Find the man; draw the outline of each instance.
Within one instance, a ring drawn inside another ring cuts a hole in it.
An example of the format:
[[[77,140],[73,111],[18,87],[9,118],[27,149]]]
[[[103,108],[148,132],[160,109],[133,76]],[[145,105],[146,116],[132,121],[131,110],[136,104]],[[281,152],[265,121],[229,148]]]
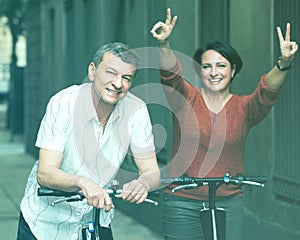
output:
[[[92,207],[101,208],[100,220],[102,234],[108,239],[113,239],[110,227],[114,206],[108,194],[104,188],[116,175],[122,162],[130,148],[139,171],[139,177],[123,186],[122,199],[140,204],[147,197],[148,191],[159,185],[160,175],[156,159],[151,123],[147,109],[144,102],[128,92],[131,86],[138,67],[139,60],[136,54],[127,46],[121,43],[111,43],[99,48],[88,68],[89,83],[69,87],[56,94],[50,99],[46,113],[41,123],[36,142],[36,146],[40,148],[39,157],[30,174],[23,199],[20,206],[21,210],[18,234],[18,239],[26,240],[35,239],[80,239],[81,229],[91,216]],[[39,186],[66,191],[82,191],[86,198],[84,202],[61,203],[52,208],[49,204],[52,202],[50,197],[37,197],[37,190]]]

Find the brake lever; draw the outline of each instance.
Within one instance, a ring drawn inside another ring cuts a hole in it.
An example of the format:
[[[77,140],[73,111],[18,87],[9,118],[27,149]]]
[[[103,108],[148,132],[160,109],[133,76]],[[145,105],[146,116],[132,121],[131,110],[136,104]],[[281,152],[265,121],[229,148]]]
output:
[[[65,202],[79,201],[83,200],[83,196],[80,194],[79,194],[72,196],[68,197],[64,197],[56,200],[51,203],[51,206],[54,206],[59,203],[63,202],[67,201]]]
[[[261,183],[250,181],[245,180],[240,182],[244,184],[256,186],[262,187],[266,186],[262,183]]]
[[[171,191],[174,192],[178,191],[182,189],[190,189],[197,188],[198,186],[198,184],[196,183],[192,183],[190,184],[189,184],[178,186],[172,189]]]

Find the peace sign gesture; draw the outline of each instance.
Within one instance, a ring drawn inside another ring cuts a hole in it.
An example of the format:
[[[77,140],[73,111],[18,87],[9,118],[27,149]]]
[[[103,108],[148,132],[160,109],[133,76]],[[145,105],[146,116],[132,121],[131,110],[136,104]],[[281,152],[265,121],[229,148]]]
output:
[[[163,42],[167,40],[171,34],[173,29],[175,25],[177,20],[177,16],[171,17],[171,9],[169,8],[168,7],[166,15],[166,19],[165,23],[164,23],[160,21],[156,23],[153,27],[151,31],[152,36],[158,40],[158,41]]]
[[[292,59],[293,61],[294,56],[298,49],[298,46],[296,42],[294,41],[290,41],[290,23],[287,23],[286,26],[286,31],[285,38],[284,38],[280,27],[277,27],[278,39],[279,39],[281,55],[281,61],[287,63],[291,63]]]

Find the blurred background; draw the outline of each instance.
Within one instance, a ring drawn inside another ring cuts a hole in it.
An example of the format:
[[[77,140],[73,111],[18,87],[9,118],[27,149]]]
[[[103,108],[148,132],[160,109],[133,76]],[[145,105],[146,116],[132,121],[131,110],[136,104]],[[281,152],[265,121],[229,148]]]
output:
[[[86,75],[89,62],[98,47],[108,42],[121,41],[135,48],[156,47],[156,43],[149,32],[158,19],[164,21],[167,6],[171,8],[173,14],[179,17],[174,33],[170,39],[173,49],[192,57],[195,50],[209,41],[222,40],[230,42],[240,54],[244,63],[244,67],[233,83],[233,91],[238,94],[246,94],[252,92],[258,83],[260,76],[274,66],[279,56],[279,49],[276,26],[282,27],[284,34],[286,22],[291,22],[291,39],[300,42],[300,0],[295,0],[0,0],[0,92],[1,128],[7,132],[9,141],[21,140],[24,147],[24,153],[37,159],[37,150],[34,145],[38,128],[49,98],[58,91],[68,86],[81,83]],[[246,169],[249,175],[266,175],[268,180],[265,189],[245,188],[245,195],[247,219],[244,239],[284,239],[289,240],[300,239],[300,162],[299,158],[300,84],[299,52],[282,88],[277,104],[265,120],[252,130],[248,139],[245,159]],[[161,165],[167,164],[170,152],[171,134],[171,114],[160,106],[153,104],[148,106],[153,124],[163,126],[167,134],[166,141],[162,149],[158,153],[158,159]],[[122,210],[158,233],[161,233],[161,208],[154,210],[145,206],[136,210],[134,206],[120,205]],[[140,73],[134,86],[148,83],[159,83],[158,71],[149,69]],[[134,168],[129,158],[124,164],[124,168]]]

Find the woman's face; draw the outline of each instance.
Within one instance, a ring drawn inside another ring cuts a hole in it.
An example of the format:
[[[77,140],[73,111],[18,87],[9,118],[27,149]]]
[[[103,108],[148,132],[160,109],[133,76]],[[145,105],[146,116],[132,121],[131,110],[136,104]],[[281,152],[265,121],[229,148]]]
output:
[[[230,62],[219,53],[217,51],[213,50],[208,50],[202,55],[201,74],[204,85],[208,90],[215,91],[224,91],[229,90],[229,86],[232,78],[233,77],[235,72],[235,68],[233,67],[232,69]]]

